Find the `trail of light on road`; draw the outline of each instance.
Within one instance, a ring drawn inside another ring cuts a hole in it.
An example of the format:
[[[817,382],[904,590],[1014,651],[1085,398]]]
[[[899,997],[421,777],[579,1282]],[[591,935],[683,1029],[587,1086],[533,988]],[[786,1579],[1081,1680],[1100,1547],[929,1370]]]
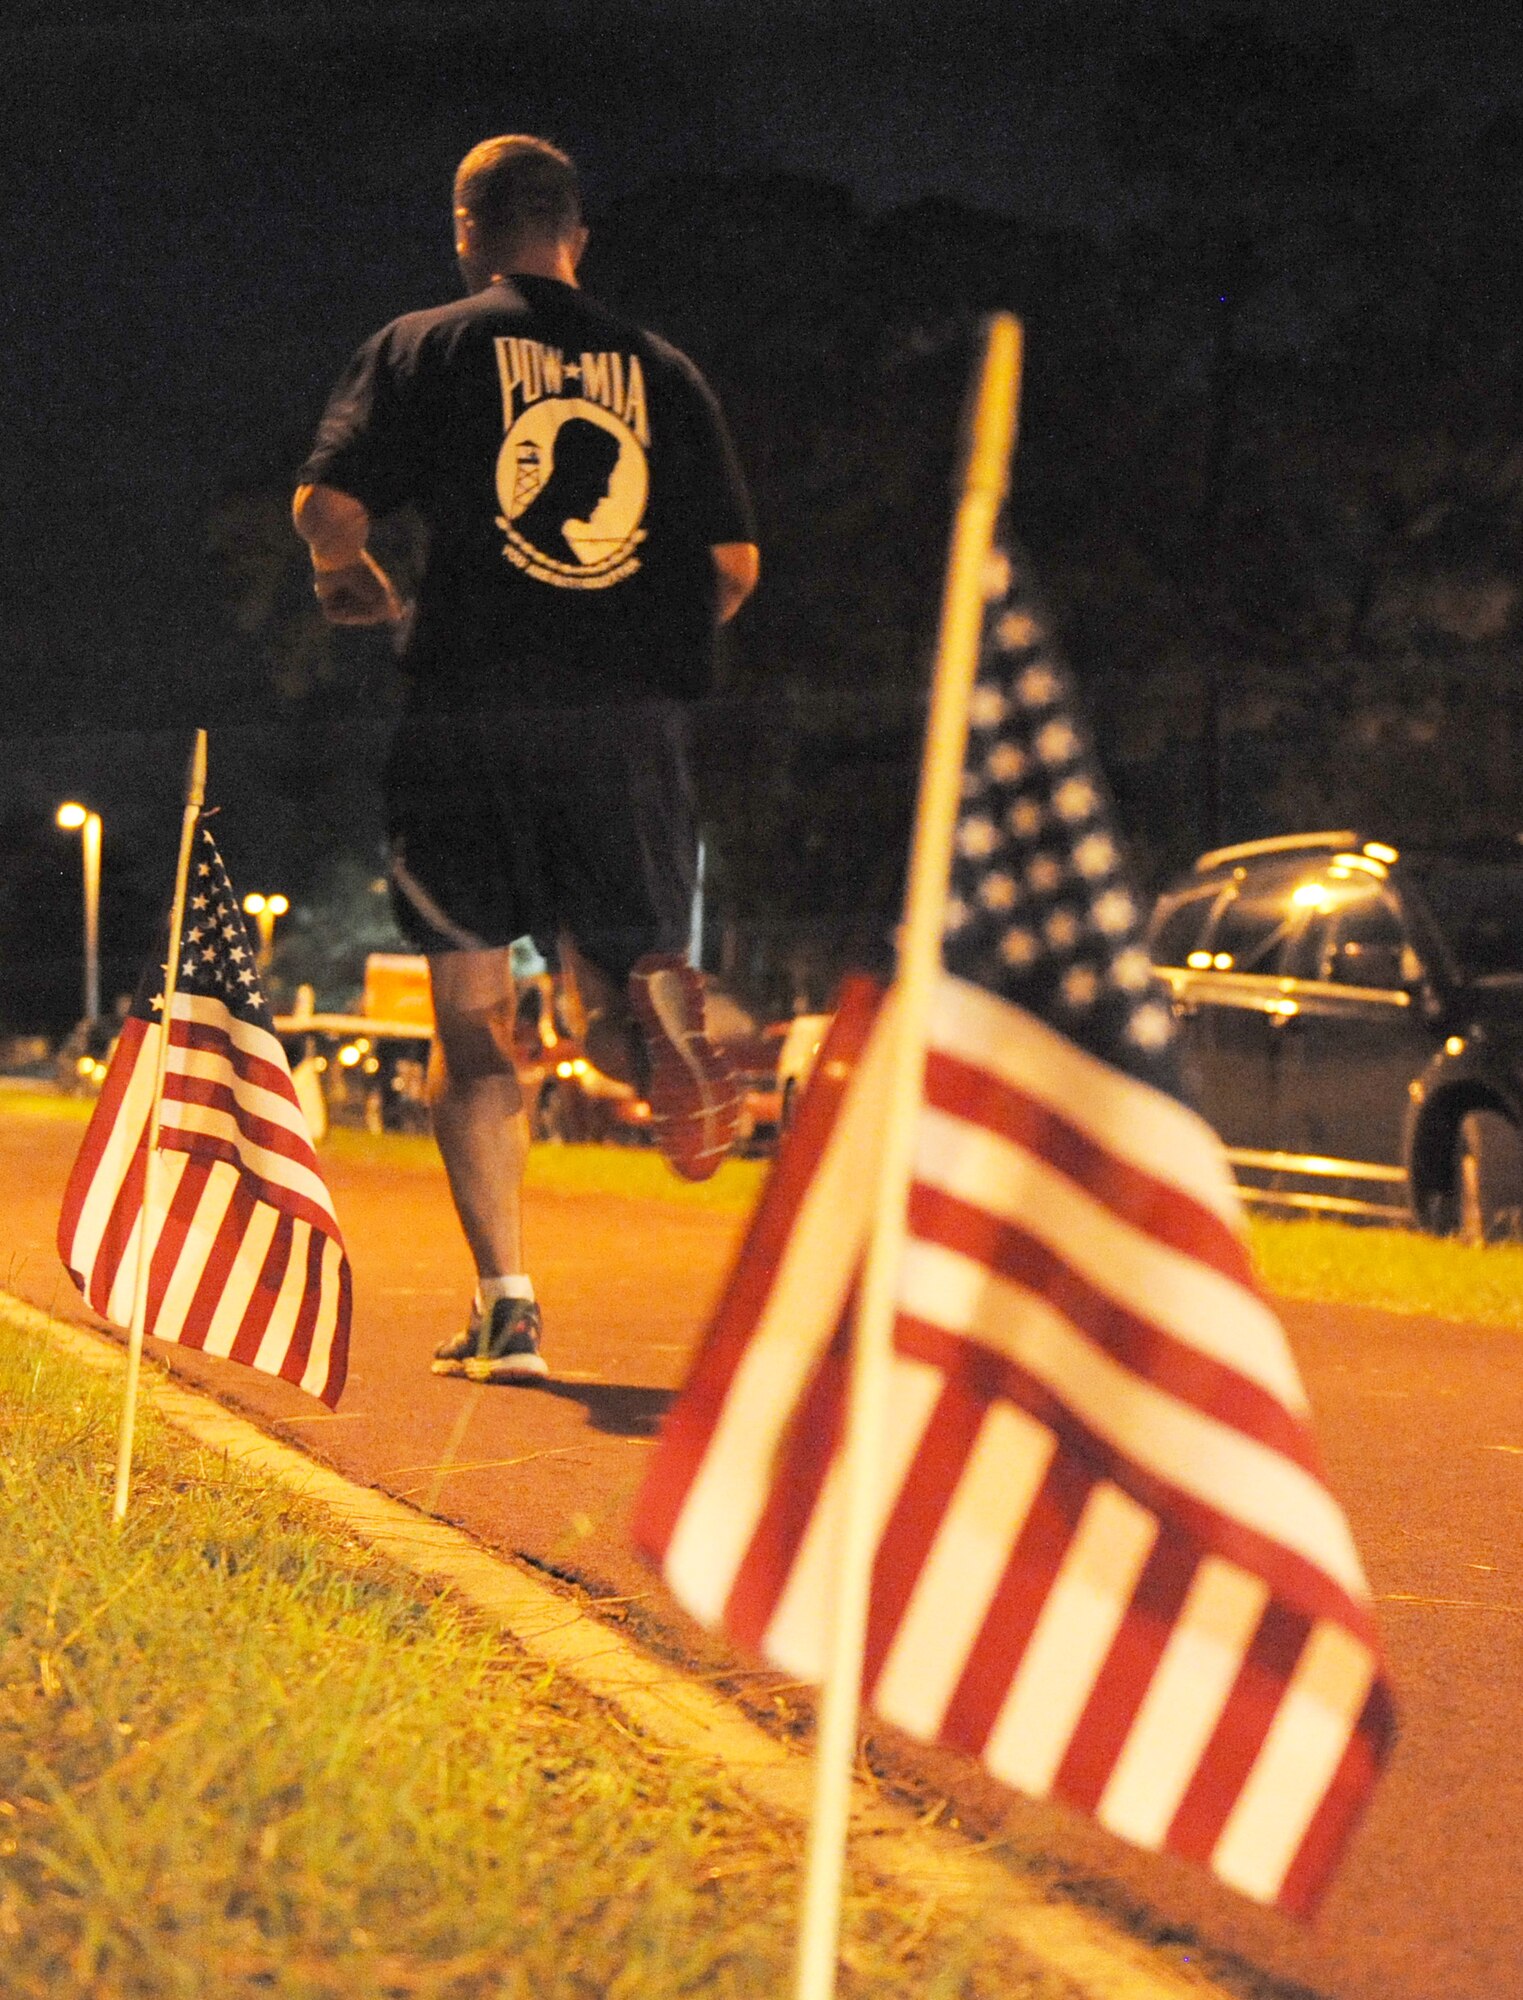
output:
[[[399,1477],[405,1474],[435,1472],[441,1480],[446,1477],[478,1471],[516,1467],[540,1460],[574,1453],[580,1447],[558,1447],[513,1457],[479,1461],[444,1462],[438,1465],[424,1464],[391,1468],[388,1477]],[[437,1488],[430,1489],[430,1501],[435,1496]],[[403,1489],[410,1494],[415,1488]]]
[[[1523,1615],[1523,1605],[1487,1603],[1475,1600],[1429,1597],[1408,1593],[1382,1593],[1377,1595],[1376,1602],[1384,1604],[1402,1604],[1431,1608],[1476,1610],[1486,1612],[1498,1612],[1510,1615]]]
[[[442,1458],[436,1468],[415,1468],[419,1470],[435,1469],[436,1476],[422,1503],[425,1511],[433,1513],[444,1481],[449,1475],[482,1395],[484,1385],[476,1385],[467,1394],[453,1427]]]

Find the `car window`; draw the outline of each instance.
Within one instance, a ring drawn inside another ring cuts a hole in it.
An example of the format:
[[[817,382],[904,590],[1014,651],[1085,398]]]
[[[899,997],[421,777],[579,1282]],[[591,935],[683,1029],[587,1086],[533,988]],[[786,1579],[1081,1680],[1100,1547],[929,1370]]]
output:
[[[1270,974],[1279,972],[1282,948],[1298,927],[1302,913],[1293,900],[1293,890],[1304,873],[1304,865],[1283,864],[1246,871],[1234,887],[1234,892],[1220,905],[1202,948],[1209,950],[1215,969]]]
[[[1190,955],[1200,944],[1206,926],[1223,886],[1218,879],[1207,886],[1194,886],[1179,892],[1167,893],[1158,901],[1150,927],[1150,950],[1154,963],[1161,966],[1184,967],[1189,963]]]
[[[1432,866],[1420,878],[1427,905],[1464,974],[1469,977],[1502,977],[1523,973],[1523,869],[1516,864],[1452,864]]]
[[[1322,977],[1337,983],[1377,989],[1399,988],[1416,976],[1415,956],[1410,950],[1398,913],[1386,895],[1376,888],[1349,896],[1327,913]]]

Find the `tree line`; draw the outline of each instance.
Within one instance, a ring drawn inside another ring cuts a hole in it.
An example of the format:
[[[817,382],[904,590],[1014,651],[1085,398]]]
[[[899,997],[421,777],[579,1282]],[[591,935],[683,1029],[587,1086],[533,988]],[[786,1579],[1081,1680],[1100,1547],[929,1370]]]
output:
[[[1396,102],[1373,95],[1336,39],[1281,39],[1238,20],[1149,36],[1119,54],[1102,128],[1118,192],[1113,226],[1080,232],[933,199],[876,215],[831,183],[789,176],[685,176],[651,181],[597,218],[584,282],[693,354],[720,392],[757,500],[765,568],[762,590],[728,636],[721,692],[698,718],[715,901],[731,972],[771,1005],[822,995],[845,959],[880,946],[897,906],[946,531],[957,416],[977,322],[987,310],[1013,307],[1025,320],[1029,361],[1012,514],[1037,563],[1083,687],[1140,872],[1150,882],[1214,841],[1336,821],[1401,837],[1517,829],[1522,714],[1523,370],[1514,302],[1523,292],[1523,110],[1507,103],[1464,122],[1437,96]],[[318,626],[285,517],[289,465],[226,490],[209,528],[255,711],[276,722],[269,781],[309,800],[321,789],[338,844],[374,819],[354,792],[374,784],[374,757],[351,754],[356,714],[380,724],[395,688],[383,650]]]

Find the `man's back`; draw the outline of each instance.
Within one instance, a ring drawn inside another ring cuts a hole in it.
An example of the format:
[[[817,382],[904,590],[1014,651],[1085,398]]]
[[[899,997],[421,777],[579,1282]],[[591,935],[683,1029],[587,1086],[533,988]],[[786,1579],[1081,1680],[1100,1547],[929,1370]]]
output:
[[[713,545],[753,538],[745,490],[717,406],[697,370],[676,350],[551,277],[514,274],[452,304],[398,319],[362,347],[335,392],[302,477],[350,492],[374,515],[410,504],[429,529],[429,554],[407,658],[420,703],[472,692],[534,705],[655,692],[686,696],[704,693],[710,679],[714,617]]]

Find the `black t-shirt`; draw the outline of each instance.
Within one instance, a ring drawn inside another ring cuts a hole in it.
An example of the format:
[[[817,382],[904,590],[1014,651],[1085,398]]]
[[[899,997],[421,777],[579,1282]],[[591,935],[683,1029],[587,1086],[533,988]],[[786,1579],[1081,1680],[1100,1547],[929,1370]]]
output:
[[[710,545],[756,539],[748,496],[717,402],[696,367],[671,345],[609,313],[572,286],[538,276],[516,275],[462,300],[393,321],[358,349],[331,396],[299,481],[333,486],[360,500],[374,517],[411,505],[429,529],[429,552],[404,660],[423,706],[459,695],[535,705],[655,693],[691,698],[706,693],[712,680],[715,590]]]

